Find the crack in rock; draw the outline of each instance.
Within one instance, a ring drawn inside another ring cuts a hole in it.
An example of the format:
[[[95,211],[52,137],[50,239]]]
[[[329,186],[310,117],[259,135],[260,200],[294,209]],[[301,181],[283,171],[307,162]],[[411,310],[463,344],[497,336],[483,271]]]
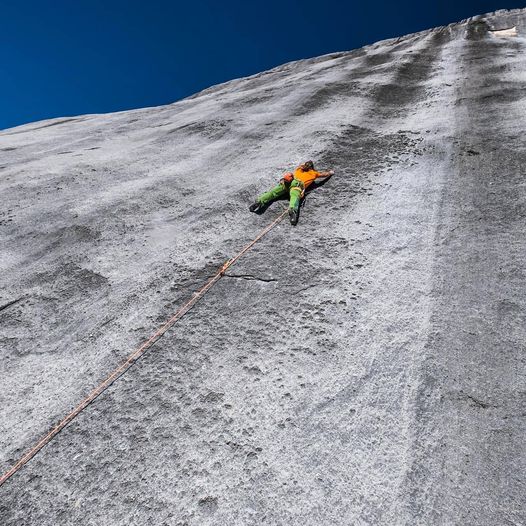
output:
[[[465,394],[466,398],[470,400],[477,406],[485,409],[486,408],[490,407],[490,404],[489,404],[478,399],[471,395]]]
[[[279,281],[277,279],[269,278],[262,278],[255,276],[251,274],[238,274],[240,275],[232,274],[224,274],[224,277],[236,278],[238,279],[253,280],[265,282],[275,282]]]
[[[21,300],[25,298],[23,296],[21,297],[16,299],[9,302],[5,304],[0,306],[0,312],[8,308],[9,307],[14,305],[21,301]]]

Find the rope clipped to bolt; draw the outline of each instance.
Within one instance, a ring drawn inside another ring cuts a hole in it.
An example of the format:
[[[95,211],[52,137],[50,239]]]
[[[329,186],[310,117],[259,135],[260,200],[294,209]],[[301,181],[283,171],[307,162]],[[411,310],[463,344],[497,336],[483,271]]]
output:
[[[129,356],[122,364],[115,369],[75,407],[32,447],[7,471],[0,478],[0,487],[28,462],[63,429],[73,420],[89,405],[114,383],[121,376],[177,322],[218,282],[228,269],[233,265],[276,225],[281,221],[287,212],[286,208],[274,221],[265,228],[235,256],[223,264],[215,275],[211,278],[184,304],[147,340],[133,352]]]

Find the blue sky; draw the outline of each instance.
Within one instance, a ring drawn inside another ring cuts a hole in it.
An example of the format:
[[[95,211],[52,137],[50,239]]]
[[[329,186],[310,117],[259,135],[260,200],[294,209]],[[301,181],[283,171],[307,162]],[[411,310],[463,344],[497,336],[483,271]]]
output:
[[[195,0],[191,2],[156,0],[68,0],[45,1],[2,0],[0,4],[0,129],[46,118],[113,111],[170,103],[219,82],[256,73],[289,61],[354,48],[380,40],[429,28],[498,9],[524,7],[526,2],[490,0],[403,0],[382,2],[371,0],[367,2],[323,0],[268,0],[264,2],[221,0]]]

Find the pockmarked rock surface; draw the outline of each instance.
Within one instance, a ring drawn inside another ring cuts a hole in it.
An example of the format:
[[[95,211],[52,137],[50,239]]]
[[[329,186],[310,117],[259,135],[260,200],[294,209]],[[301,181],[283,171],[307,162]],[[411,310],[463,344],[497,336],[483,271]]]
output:
[[[0,344],[1,348],[0,467],[5,471],[201,286],[212,274],[279,214],[285,203],[276,203],[262,216],[247,213],[253,198],[301,161],[312,158],[318,167],[336,170],[335,176],[308,196],[296,228],[283,221],[234,266],[219,283],[128,372],[0,488],[1,525],[444,525],[526,525],[525,234],[526,10],[499,12],[358,49],[291,63],[254,76],[219,85],[169,106],[40,122],[0,131]]]

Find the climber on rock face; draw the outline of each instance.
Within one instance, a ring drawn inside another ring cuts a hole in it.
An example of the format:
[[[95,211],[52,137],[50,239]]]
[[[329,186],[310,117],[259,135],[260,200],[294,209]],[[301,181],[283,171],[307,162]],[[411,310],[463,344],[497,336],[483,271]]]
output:
[[[289,172],[285,173],[277,186],[260,195],[256,200],[249,208],[250,211],[259,214],[263,213],[272,202],[288,195],[290,199],[289,210],[289,217],[291,225],[296,225],[298,221],[299,210],[301,199],[304,197],[305,191],[316,179],[329,177],[333,175],[334,171],[319,172],[314,169],[313,161],[306,161],[295,169],[294,173]]]

